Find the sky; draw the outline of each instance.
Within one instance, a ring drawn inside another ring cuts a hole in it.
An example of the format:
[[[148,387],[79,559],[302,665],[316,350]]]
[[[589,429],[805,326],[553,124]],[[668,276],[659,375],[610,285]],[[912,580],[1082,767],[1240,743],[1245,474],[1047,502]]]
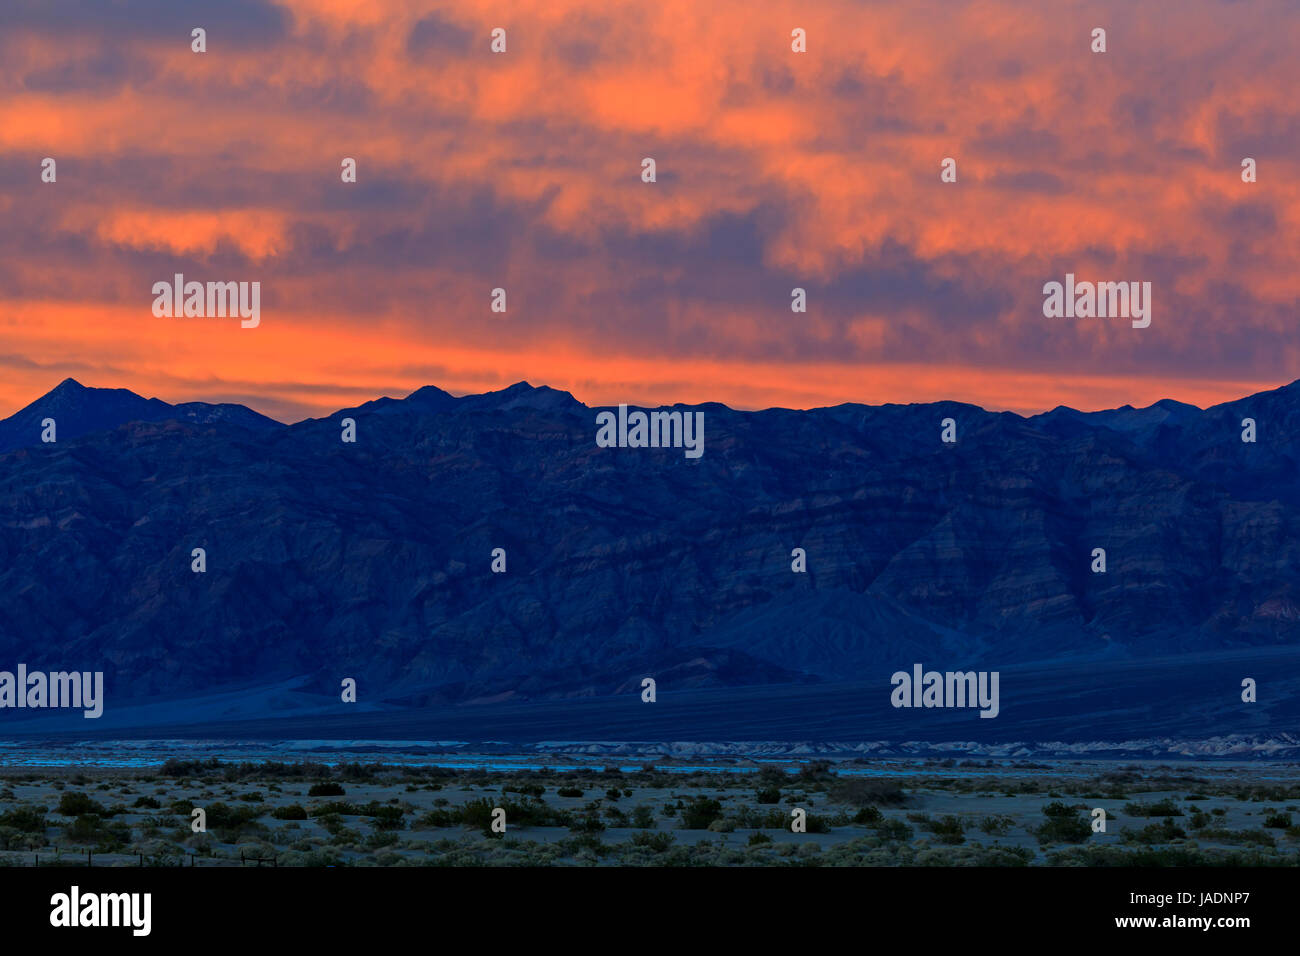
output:
[[[1204,406],[1300,379],[1297,328],[1300,246],[1300,6],[1295,0],[1053,3],[957,0],[771,2],[560,0],[426,3],[413,0],[5,0],[0,6],[0,416],[11,414],[67,377],[174,401],[238,401],[287,422],[432,384],[462,395],[525,381],[567,390],[590,405],[721,401],[738,408],[956,400],[1029,414],[1064,404],[1087,410],[1173,398]],[[1043,286],[1070,273],[1082,280],[1151,282],[1152,320],[1045,318]],[[260,282],[261,324],[246,329],[234,318],[154,316],[152,286],[179,273],[188,280]],[[806,289],[807,312],[791,312],[793,288]],[[506,312],[491,311],[492,289],[506,289]],[[192,51],[192,28],[206,30],[206,53]],[[343,158],[356,160],[357,182],[342,182]],[[1241,181],[1245,157],[1257,161],[1257,182]],[[941,182],[941,163],[955,159],[957,182]],[[490,50],[495,27],[505,29],[506,53]],[[1106,29],[1106,53],[1092,52],[1095,27]],[[56,160],[56,182],[41,181],[44,158]],[[655,159],[656,182],[642,182],[643,158]],[[806,31],[806,53],[791,50],[793,29]]]

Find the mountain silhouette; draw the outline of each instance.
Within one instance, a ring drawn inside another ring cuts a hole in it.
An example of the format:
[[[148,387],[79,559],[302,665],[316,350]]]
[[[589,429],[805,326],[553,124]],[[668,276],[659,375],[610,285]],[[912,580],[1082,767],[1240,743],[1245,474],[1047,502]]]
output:
[[[0,662],[0,668],[104,670],[109,708],[150,701],[195,702],[240,687],[205,716],[270,717],[308,697],[326,707],[345,677],[358,681],[358,713],[481,703],[607,698],[638,702],[641,678],[654,675],[662,693],[878,685],[916,661],[940,669],[1044,667],[1089,680],[1103,668],[1300,646],[1300,386],[1295,384],[1203,410],[1176,402],[1087,413],[1061,408],[1028,418],[955,402],[743,412],[715,403],[674,409],[704,412],[704,455],[690,460],[677,448],[597,448],[596,412],[567,393],[522,382],[500,391],[457,398],[433,386],[287,426],[238,405],[170,404],[119,389],[87,389],[70,379],[0,425]],[[57,419],[58,442],[40,443],[41,418]],[[343,418],[356,421],[356,443],[341,442]],[[940,441],[944,418],[956,421],[956,443]],[[1241,441],[1245,418],[1254,419],[1258,441]],[[806,552],[806,573],[792,571],[794,548]],[[206,571],[191,570],[194,548],[206,551]],[[490,570],[496,548],[505,549],[505,573]],[[1093,572],[1097,548],[1105,550],[1106,572]]]
[[[200,424],[223,423],[256,430],[280,428],[281,424],[242,405],[194,402],[172,405],[155,398],[146,399],[126,389],[89,388],[68,377],[48,393],[10,417],[0,421],[0,453],[18,448],[40,444],[44,419],[54,419],[57,438],[63,440],[118,427],[128,422],[174,420]]]

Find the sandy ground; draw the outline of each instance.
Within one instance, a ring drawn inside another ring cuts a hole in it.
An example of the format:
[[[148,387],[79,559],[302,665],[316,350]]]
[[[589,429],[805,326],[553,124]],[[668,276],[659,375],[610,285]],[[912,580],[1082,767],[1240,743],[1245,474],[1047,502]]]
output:
[[[1300,766],[1103,768],[1083,763],[1049,777],[1018,767],[941,774],[929,767],[887,778],[849,777],[826,765],[794,775],[768,768],[762,776],[717,772],[562,773],[315,768],[307,779],[281,767],[223,768],[174,776],[136,770],[0,770],[0,864],[85,865],[89,849],[97,865],[241,865],[240,854],[294,865],[778,864],[795,862],[849,865],[1096,863],[1086,855],[1107,848],[1132,863],[1151,863],[1151,853],[1177,854],[1161,862],[1235,862],[1291,866],[1300,862]],[[713,828],[684,829],[684,808],[710,798],[720,805],[704,811]],[[562,817],[551,825],[527,825],[512,808],[526,806]],[[798,807],[830,832],[793,832],[791,810]],[[1062,805],[1074,828],[1044,833],[1052,804]],[[488,833],[486,812],[507,807],[504,836]],[[458,818],[462,807],[484,799],[489,805],[471,826]],[[342,796],[309,796],[309,788],[324,781],[343,787]],[[193,833],[189,805],[206,809],[207,832]],[[1105,833],[1086,826],[1095,807],[1108,813]],[[309,819],[278,819],[274,810],[302,806]],[[375,807],[390,807],[391,829],[381,829]],[[1154,804],[1155,816],[1137,816],[1134,811]],[[100,807],[65,803],[86,798]]]

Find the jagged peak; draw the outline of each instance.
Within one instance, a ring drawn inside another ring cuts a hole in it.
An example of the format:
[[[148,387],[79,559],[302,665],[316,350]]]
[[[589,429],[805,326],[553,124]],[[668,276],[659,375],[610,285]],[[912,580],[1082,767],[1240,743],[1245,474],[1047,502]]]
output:
[[[449,398],[453,397],[449,392],[437,386],[431,384],[422,386],[409,393],[406,397],[407,400],[418,397],[444,396]]]

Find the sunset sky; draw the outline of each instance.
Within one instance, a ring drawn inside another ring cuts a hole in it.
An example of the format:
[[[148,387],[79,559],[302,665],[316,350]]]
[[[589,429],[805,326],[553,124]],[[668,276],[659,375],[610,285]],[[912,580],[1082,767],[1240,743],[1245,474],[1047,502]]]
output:
[[[1088,409],[1174,398],[1203,406],[1300,379],[1300,104],[1300,11],[1288,2],[1022,2],[938,0],[792,3],[715,0],[424,2],[413,0],[4,0],[0,5],[0,416],[9,415],[67,377],[175,401],[240,401],[286,422],[433,384],[460,395],[525,380],[568,390],[589,404],[721,401],[742,408],[955,399],[1032,414],[1062,404]],[[1152,282],[1153,321],[1044,318],[1042,285],[1070,272],[1082,279]],[[188,280],[261,282],[261,326],[221,318],[155,318],[151,287],[181,272]],[[791,288],[807,289],[808,313],[791,313]],[[957,159],[957,183],[939,181],[943,157]],[[1107,53],[1090,52],[1092,28],[1107,29]],[[341,182],[342,158],[357,159],[358,183]],[[507,30],[507,53],[489,51],[492,28]],[[207,30],[207,53],[191,52],[191,28]],[[1242,183],[1242,158],[1258,161],[1258,183]],[[641,182],[641,158],[656,159],[657,183]],[[488,309],[496,286],[507,289],[507,313]],[[57,160],[57,183],[41,182],[42,158]],[[807,30],[807,53],[790,51],[794,27]]]

